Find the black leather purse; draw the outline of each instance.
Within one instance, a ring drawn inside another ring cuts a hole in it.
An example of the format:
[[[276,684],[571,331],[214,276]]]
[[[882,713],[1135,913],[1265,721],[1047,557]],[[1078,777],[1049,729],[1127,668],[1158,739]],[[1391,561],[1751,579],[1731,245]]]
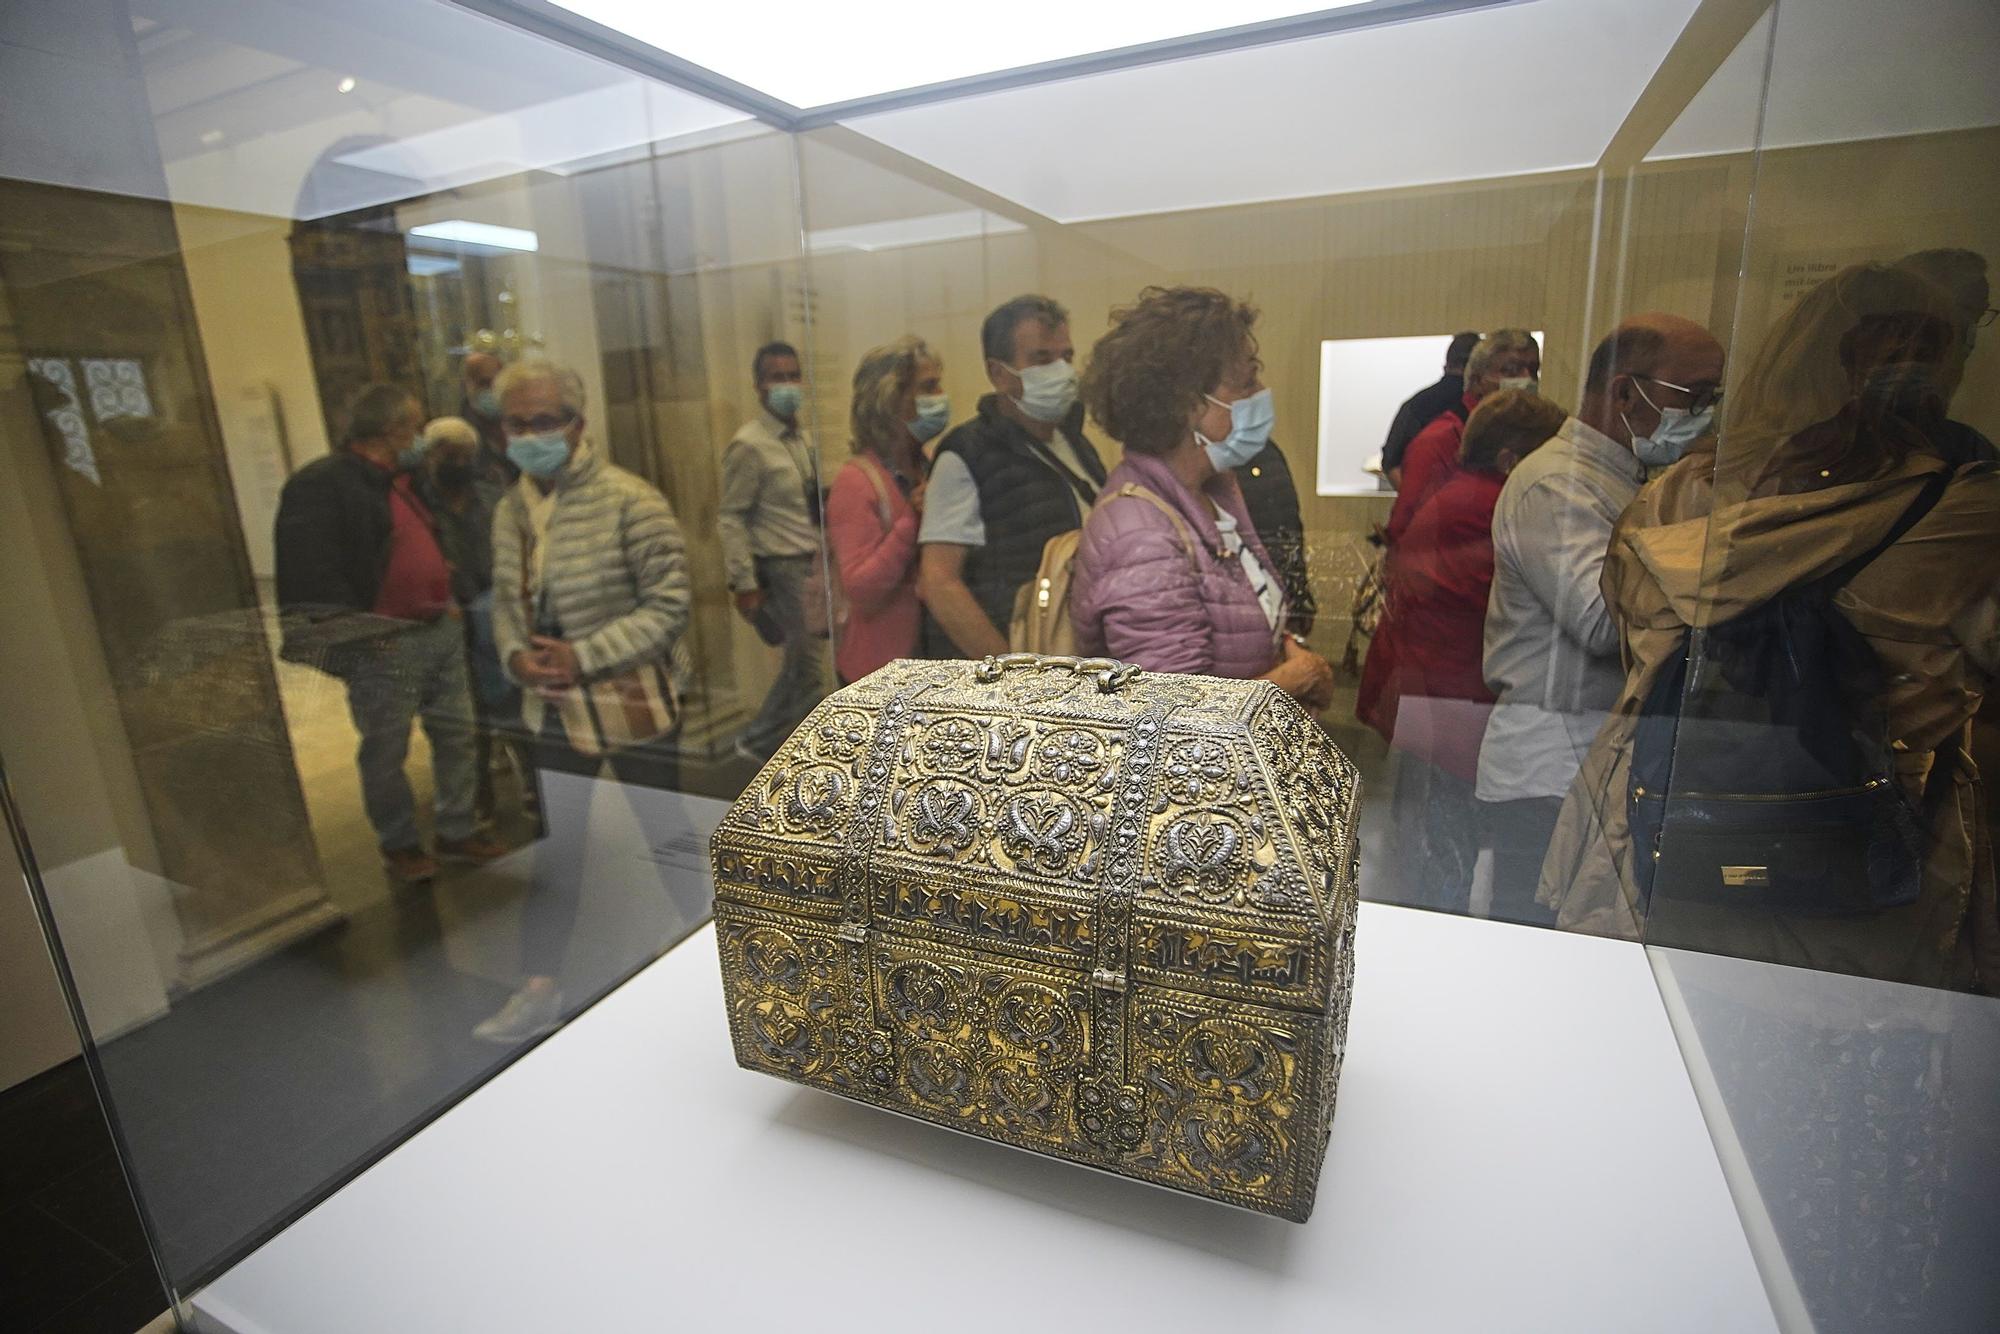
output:
[[[1865,639],[1832,604],[1833,594],[1910,530],[1938,502],[1951,478],[1949,472],[1932,477],[1880,542],[1832,572],[1730,620],[1693,633],[1678,661],[1658,678],[1643,703],[1634,741],[1628,808],[1641,903],[1655,921],[1669,903],[1687,903],[1802,916],[1844,916],[1875,912],[1915,901],[1921,884],[1924,826],[1914,803],[1896,779],[1881,701],[1882,667]]]

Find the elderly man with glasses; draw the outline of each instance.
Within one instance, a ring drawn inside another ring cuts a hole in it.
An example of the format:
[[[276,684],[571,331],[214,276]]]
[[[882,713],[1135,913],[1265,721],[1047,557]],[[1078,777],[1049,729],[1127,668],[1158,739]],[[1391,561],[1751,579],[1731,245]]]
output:
[[[1706,328],[1676,315],[1653,313],[1627,319],[1600,343],[1590,359],[1581,405],[1548,444],[1531,454],[1509,475],[1493,516],[1494,573],[1484,632],[1483,671],[1497,697],[1481,746],[1475,789],[1481,815],[1481,848],[1474,878],[1476,900],[1482,882],[1491,886],[1491,916],[1548,925],[1553,915],[1534,901],[1541,865],[1563,801],[1589,745],[1621,692],[1620,635],[1603,598],[1600,579],[1614,525],[1649,473],[1672,464],[1712,430],[1724,372],[1724,348]]]

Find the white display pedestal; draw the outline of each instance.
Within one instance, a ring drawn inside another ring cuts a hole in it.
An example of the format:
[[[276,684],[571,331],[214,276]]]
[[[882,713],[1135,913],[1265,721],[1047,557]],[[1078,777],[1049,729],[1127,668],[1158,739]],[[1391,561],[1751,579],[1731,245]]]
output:
[[[736,1068],[729,1047],[711,931],[704,930],[475,1093],[195,1297],[202,1328],[222,1334],[451,1334],[494,1331],[819,1330],[1061,1330],[1516,1331],[1772,1331],[1776,1326],[1641,946],[1368,903],[1361,912],[1349,1051],[1315,1217],[1303,1227],[980,1141]]]

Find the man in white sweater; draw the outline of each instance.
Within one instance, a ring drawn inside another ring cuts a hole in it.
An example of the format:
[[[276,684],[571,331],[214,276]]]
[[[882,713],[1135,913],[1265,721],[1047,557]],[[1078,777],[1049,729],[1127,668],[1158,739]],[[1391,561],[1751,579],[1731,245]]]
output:
[[[1509,475],[1493,515],[1494,575],[1485,623],[1483,669],[1498,698],[1484,733],[1475,792],[1481,809],[1481,848],[1474,878],[1476,900],[1483,882],[1491,887],[1491,916],[1548,925],[1554,914],[1534,901],[1541,865],[1564,797],[1623,684],[1619,630],[1605,605],[1600,580],[1614,525],[1650,470],[1666,467],[1709,429],[1722,384],[1724,348],[1705,328],[1677,315],[1654,313],[1634,316],[1615,328],[1592,353],[1581,404],[1551,441],[1532,453]]]

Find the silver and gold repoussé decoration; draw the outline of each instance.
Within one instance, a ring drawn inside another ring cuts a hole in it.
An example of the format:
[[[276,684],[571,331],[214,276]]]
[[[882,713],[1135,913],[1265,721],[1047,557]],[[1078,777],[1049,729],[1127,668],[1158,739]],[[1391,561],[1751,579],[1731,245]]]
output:
[[[1350,999],[1356,901],[1357,772],[1312,720],[1270,683],[1148,673],[1108,661],[1011,655],[981,663],[898,661],[822,702],[736,802],[714,836],[715,916],[732,1038],[740,1064],[966,1132],[1302,1222],[1309,1215],[1331,1122]]]

